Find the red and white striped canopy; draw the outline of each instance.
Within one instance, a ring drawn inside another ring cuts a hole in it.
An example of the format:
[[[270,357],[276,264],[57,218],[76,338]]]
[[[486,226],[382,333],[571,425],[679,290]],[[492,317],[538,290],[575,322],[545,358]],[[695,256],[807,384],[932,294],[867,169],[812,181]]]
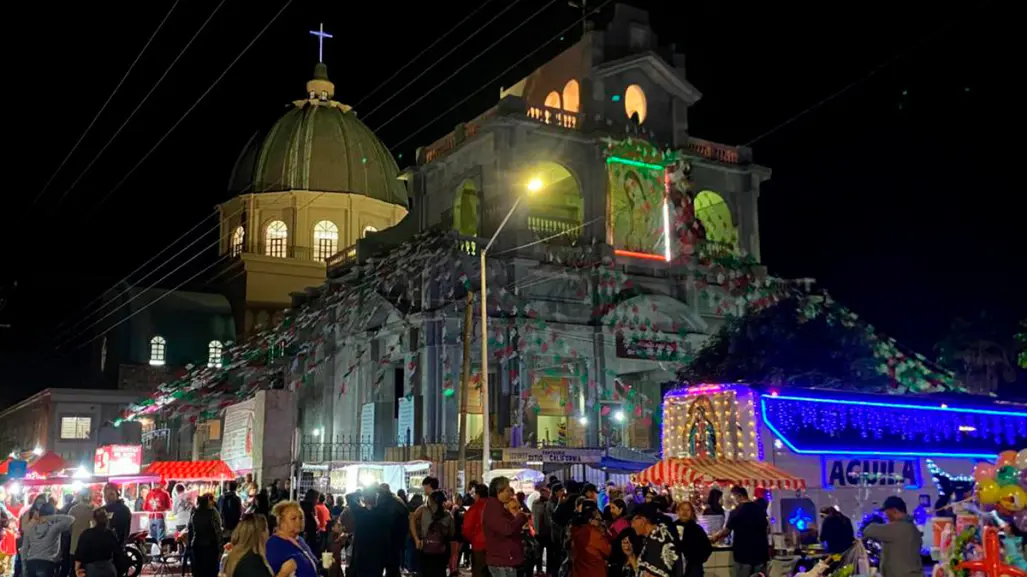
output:
[[[666,458],[639,473],[637,479],[638,483],[657,485],[686,485],[701,484],[740,485],[744,487],[793,490],[806,488],[805,479],[791,475],[768,463],[756,461],[700,458]]]

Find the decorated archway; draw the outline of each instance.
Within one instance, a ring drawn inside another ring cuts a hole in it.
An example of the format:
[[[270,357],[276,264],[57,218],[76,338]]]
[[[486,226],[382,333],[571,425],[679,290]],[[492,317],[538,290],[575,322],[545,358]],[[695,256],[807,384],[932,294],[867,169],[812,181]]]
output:
[[[538,188],[532,191],[527,205],[528,219],[528,227],[539,239],[565,233],[553,241],[566,240],[574,240],[580,236],[584,210],[584,203],[577,180],[567,168],[555,162],[545,161],[533,165],[526,170],[526,182],[534,183]]]

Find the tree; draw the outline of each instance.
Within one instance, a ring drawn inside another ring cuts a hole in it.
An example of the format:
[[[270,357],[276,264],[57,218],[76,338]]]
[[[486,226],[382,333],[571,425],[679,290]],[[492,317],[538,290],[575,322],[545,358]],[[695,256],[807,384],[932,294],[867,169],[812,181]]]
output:
[[[998,326],[987,312],[982,312],[973,319],[958,318],[954,319],[945,337],[935,345],[938,364],[954,372],[971,392],[984,394],[997,393],[1001,384],[1014,382],[1015,373],[1005,338],[1000,338]]]
[[[873,349],[862,326],[847,326],[832,315],[822,313],[826,295],[792,295],[774,305],[729,321],[716,333],[679,374],[681,380],[693,384],[703,382],[737,382],[841,388],[865,391],[881,391],[887,389],[890,381],[878,368]]]

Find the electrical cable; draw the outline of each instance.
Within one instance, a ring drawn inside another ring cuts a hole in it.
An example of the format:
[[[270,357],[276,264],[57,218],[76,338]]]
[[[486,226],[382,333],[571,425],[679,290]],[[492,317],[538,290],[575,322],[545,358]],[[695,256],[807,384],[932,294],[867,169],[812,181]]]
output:
[[[143,98],[139,101],[135,107],[106,143],[58,199],[55,206],[59,206],[67,196],[83,178],[115,140],[156,90],[181,58],[209,23],[227,0],[221,0],[205,21],[201,25]]]
[[[550,0],[544,7],[525,19],[519,24],[458,68],[454,72],[430,89],[422,93],[418,98],[401,110],[391,118],[374,129],[376,133],[439,88],[477,60],[479,58],[541,13],[547,8],[554,4],[558,0]]]
[[[476,14],[494,0],[486,0],[469,13],[461,20],[449,30],[440,36],[427,47],[422,50],[406,63],[397,70],[377,87],[368,93],[358,101],[354,108],[358,108],[365,101],[383,88],[424,55],[428,53],[440,42],[454,32]],[[440,60],[447,56],[443,56]]]
[[[440,120],[475,95],[499,80],[504,75],[535,54],[540,50],[578,25],[587,18],[609,4],[613,0],[605,0],[600,5],[594,8],[570,25],[559,32],[548,40],[540,44],[533,50],[477,89],[469,93],[462,99],[440,114],[417,130],[410,133],[402,140],[389,148],[396,149],[429,126]],[[405,109],[385,123],[387,124],[403,113]],[[427,92],[414,102],[411,106],[429,94]]]
[[[292,4],[293,0],[287,0],[283,6],[246,46],[229,64],[225,69],[157,142],[123,177],[91,210],[83,219],[83,223],[87,221],[103,203],[113,195],[135,172],[206,97],[243,56],[270,27],[287,8]]]
[[[57,176],[83,141],[124,83],[143,55],[181,0],[176,0],[160,22],[143,47],[139,52],[106,100],[53,173],[33,200],[33,206],[43,196]]]
[[[469,34],[459,43],[433,62],[403,86],[363,116],[369,117],[379,110],[399,94],[408,88],[443,61],[472,39],[505,13],[518,4],[522,0],[513,0],[513,1],[482,25]],[[495,41],[464,65],[469,64],[496,45],[508,36],[533,18],[540,11],[535,13],[501,38]],[[548,7],[556,0],[552,0],[542,10]],[[448,78],[441,83],[447,82]],[[462,66],[457,72],[463,69]]]

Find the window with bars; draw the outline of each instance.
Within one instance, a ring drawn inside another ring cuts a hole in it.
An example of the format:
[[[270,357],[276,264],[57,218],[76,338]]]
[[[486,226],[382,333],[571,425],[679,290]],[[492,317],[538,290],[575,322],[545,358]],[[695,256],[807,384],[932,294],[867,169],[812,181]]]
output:
[[[232,236],[230,253],[232,257],[238,256],[243,252],[245,235],[245,231],[243,227],[239,226],[233,232]]]
[[[166,353],[167,341],[161,336],[158,335],[151,338],[150,343],[150,355],[149,364],[153,366],[163,366],[166,361]]]
[[[91,417],[61,417],[60,436],[61,440],[88,440],[90,437],[91,423]]]
[[[286,224],[278,219],[269,223],[266,228],[265,240],[266,242],[266,255],[278,258],[287,258],[287,252],[288,229]]]
[[[313,233],[314,239],[314,250],[315,248],[314,260],[319,261],[325,261],[338,251],[338,244],[339,234],[337,225],[330,221],[325,220],[315,224]]]
[[[220,368],[222,366],[223,348],[223,342],[216,340],[211,340],[208,346],[208,367],[216,367]]]

